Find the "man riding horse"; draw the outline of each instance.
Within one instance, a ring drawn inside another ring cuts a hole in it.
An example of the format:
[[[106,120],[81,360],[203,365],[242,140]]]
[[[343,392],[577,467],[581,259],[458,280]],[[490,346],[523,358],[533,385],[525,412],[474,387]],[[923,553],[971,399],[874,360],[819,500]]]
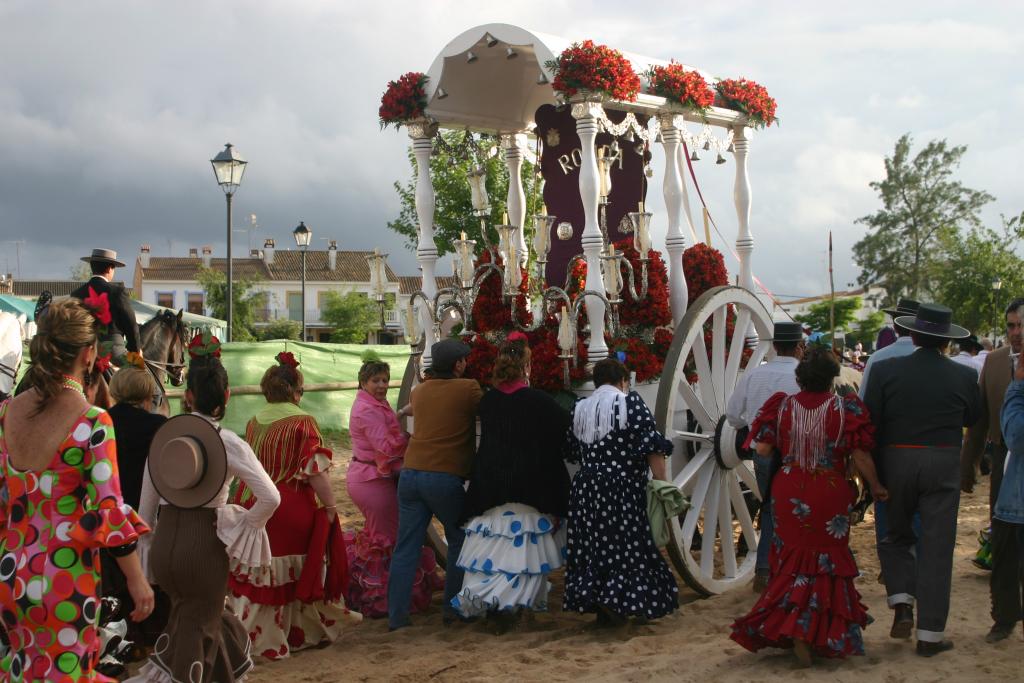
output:
[[[141,354],[140,335],[130,297],[123,285],[112,282],[116,267],[125,267],[124,263],[117,260],[117,251],[106,249],[93,249],[92,254],[80,259],[90,264],[92,276],[88,282],[71,292],[71,296],[83,300],[90,296],[90,289],[99,295],[106,293],[109,301],[112,322],[107,328],[107,334],[100,340],[101,348],[110,353],[112,365],[123,366],[126,352],[130,351]]]

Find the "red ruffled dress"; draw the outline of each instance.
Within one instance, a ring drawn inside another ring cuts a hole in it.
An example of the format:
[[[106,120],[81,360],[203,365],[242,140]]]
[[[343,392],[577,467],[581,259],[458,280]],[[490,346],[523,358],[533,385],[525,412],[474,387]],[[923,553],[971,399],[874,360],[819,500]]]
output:
[[[122,499],[118,473],[114,430],[109,413],[92,406],[78,419],[44,471],[20,471],[11,464],[2,424],[9,402],[0,403],[0,616],[10,642],[9,650],[0,659],[0,681],[113,681],[95,671],[101,645],[97,630],[100,608],[100,547],[127,551],[149,528]]]
[[[346,552],[338,518],[328,523],[327,513],[319,504],[308,479],[331,468],[332,453],[323,444],[315,419],[291,404],[271,404],[248,423],[245,437],[280,493],[282,502],[266,525],[272,557],[270,570],[258,570],[240,565],[233,567],[229,579],[228,607],[246,627],[253,645],[253,653],[273,660],[285,658],[293,651],[335,641],[344,628],[361,621],[361,615],[347,608],[343,595],[348,583]],[[231,502],[247,507],[252,504],[251,493],[241,484]],[[266,420],[266,413],[279,419]]]
[[[771,578],[767,589],[749,613],[732,624],[731,638],[752,652],[765,647],[790,648],[795,638],[808,643],[815,654],[828,658],[863,654],[862,628],[868,623],[867,611],[853,582],[859,573],[849,547],[850,513],[856,496],[846,477],[848,457],[853,450],[870,451],[874,446],[873,428],[866,408],[856,395],[840,397],[832,393],[803,392],[790,396],[780,392],[772,396],[762,407],[751,428],[746,448],[754,441],[775,446],[782,455],[782,467],[772,482],[772,500],[776,539],[770,552]]]

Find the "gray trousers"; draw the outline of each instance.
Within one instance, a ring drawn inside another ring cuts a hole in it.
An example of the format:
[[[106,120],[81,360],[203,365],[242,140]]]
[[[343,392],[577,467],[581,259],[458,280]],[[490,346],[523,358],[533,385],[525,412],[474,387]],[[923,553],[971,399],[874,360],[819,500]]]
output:
[[[960,491],[959,448],[886,448],[880,452],[885,484],[890,494],[888,505],[889,523],[888,533],[877,545],[890,607],[918,602],[917,640],[939,643],[943,638],[950,602],[950,593]],[[921,535],[919,539],[912,529],[912,522],[915,512],[919,512],[921,520]],[[915,543],[919,554],[915,555]]]

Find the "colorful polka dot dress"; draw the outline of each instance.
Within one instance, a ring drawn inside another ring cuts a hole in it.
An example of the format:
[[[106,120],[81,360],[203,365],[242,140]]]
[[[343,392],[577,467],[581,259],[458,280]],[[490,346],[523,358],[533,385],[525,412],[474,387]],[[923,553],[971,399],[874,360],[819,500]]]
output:
[[[149,529],[121,497],[113,425],[108,413],[93,406],[78,419],[45,471],[19,471],[11,464],[3,428],[8,402],[0,404],[0,616],[11,646],[0,662],[0,681],[66,681],[111,680],[94,672],[100,644],[97,632],[100,601],[99,547],[120,548],[132,544]]]

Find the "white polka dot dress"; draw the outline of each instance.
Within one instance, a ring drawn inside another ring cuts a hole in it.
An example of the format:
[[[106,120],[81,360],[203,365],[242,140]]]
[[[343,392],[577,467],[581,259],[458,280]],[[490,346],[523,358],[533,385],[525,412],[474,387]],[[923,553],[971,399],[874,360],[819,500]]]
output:
[[[626,428],[613,430],[594,444],[581,443],[569,430],[570,457],[582,464],[571,485],[564,607],[568,611],[595,612],[600,604],[619,615],[655,619],[670,613],[678,608],[678,588],[670,569],[654,543],[646,509],[647,457],[651,452],[670,453],[673,447],[657,430],[649,410],[637,393],[631,392],[626,399],[628,419]]]

